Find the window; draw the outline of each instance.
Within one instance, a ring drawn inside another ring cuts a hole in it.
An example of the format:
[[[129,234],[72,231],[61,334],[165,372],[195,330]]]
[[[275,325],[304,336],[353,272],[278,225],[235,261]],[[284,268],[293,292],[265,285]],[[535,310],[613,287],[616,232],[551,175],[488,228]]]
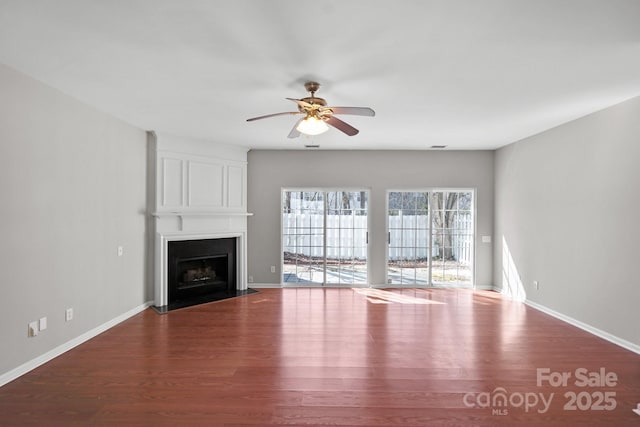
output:
[[[438,286],[452,286],[471,287],[473,283],[473,242],[474,230],[473,207],[473,190],[458,191],[434,190],[430,191],[393,191],[388,193],[388,247],[387,280],[389,284],[400,284]]]
[[[368,280],[367,266],[368,236],[368,191],[344,191],[284,190],[282,194],[282,208],[283,282],[303,284],[366,284]]]

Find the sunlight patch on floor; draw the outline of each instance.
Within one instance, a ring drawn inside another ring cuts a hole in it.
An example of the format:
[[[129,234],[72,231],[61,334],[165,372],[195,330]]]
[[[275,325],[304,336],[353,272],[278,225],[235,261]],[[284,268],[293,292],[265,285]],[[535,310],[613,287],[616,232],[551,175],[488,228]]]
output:
[[[369,302],[375,304],[391,304],[395,303],[404,304],[426,305],[433,304],[446,304],[443,302],[435,301],[389,291],[380,289],[366,288],[351,288],[355,293],[366,296]]]

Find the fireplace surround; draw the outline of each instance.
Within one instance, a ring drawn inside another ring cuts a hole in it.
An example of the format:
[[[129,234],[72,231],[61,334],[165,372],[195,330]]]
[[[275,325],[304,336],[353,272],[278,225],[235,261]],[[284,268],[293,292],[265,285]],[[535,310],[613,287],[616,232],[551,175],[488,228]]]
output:
[[[233,253],[231,257],[235,259],[231,265],[227,264],[232,270],[227,274],[233,278],[226,283],[228,292],[247,290],[246,269],[246,232],[224,233],[209,234],[205,233],[184,233],[158,233],[156,239],[156,277],[154,306],[162,311],[171,310],[171,275],[174,270],[171,266],[172,261],[170,255],[170,246],[175,243],[200,241],[205,242],[211,240],[233,240]],[[215,292],[222,292],[222,286],[219,282],[208,288],[203,287],[190,296],[195,297],[199,291],[205,292],[205,290],[213,291],[215,286]],[[204,257],[209,259],[210,252],[199,255],[185,255],[185,259]],[[178,298],[189,298],[187,294],[178,292]],[[178,303],[179,307],[185,306]],[[227,263],[229,257],[227,252]]]

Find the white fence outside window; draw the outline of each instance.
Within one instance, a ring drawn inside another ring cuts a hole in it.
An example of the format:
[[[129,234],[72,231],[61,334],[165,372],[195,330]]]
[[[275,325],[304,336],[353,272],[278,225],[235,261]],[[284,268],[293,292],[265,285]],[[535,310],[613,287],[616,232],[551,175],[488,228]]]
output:
[[[326,215],[327,259],[366,259],[367,217],[356,215]],[[284,252],[312,257],[323,257],[323,239],[324,215],[285,213],[283,217],[283,248]],[[429,224],[429,215],[399,215],[389,217],[389,228],[391,232],[389,259],[395,261],[410,259],[426,259],[428,250],[428,227],[413,227],[416,229],[407,229],[407,220],[418,224]],[[469,232],[473,227],[471,214],[458,214],[453,224],[452,249],[455,259],[462,263],[471,263],[473,255],[473,235]],[[432,250],[432,257],[438,256],[440,249],[435,244]]]

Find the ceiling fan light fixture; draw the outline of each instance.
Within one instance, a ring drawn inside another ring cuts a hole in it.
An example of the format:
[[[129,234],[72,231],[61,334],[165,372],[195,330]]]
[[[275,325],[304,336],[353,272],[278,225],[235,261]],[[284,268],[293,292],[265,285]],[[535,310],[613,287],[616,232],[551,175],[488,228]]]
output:
[[[309,116],[300,122],[296,128],[299,132],[304,134],[313,136],[321,134],[327,131],[329,128],[324,121],[313,116]]]
[[[296,122],[288,135],[288,138],[296,138],[303,134],[310,136],[318,135],[327,131],[330,126],[340,131],[348,136],[353,136],[359,134],[359,130],[335,116],[338,115],[350,115],[367,116],[371,117],[375,116],[374,110],[368,107],[329,107],[324,99],[315,97],[315,93],[318,89],[320,85],[316,82],[307,82],[304,87],[309,91],[311,96],[300,99],[294,98],[285,98],[294,102],[298,107],[298,111],[291,111],[264,115],[247,119],[248,122],[279,116],[305,114],[304,118],[300,119]]]

